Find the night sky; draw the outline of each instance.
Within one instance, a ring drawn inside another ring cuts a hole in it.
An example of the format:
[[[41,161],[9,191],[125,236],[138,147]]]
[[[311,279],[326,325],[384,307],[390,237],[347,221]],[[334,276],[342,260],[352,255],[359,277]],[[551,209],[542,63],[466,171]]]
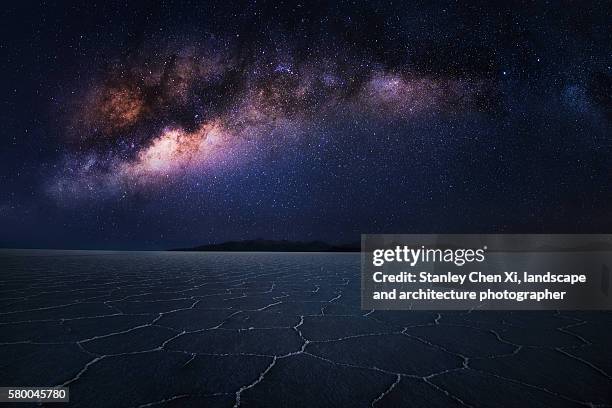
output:
[[[357,242],[360,233],[581,232],[612,233],[612,57],[611,2],[509,2],[484,4],[413,2],[176,2],[157,4],[133,2],[32,3],[15,1],[2,7],[1,61],[0,247],[35,247],[144,249],[165,248],[253,238]]]

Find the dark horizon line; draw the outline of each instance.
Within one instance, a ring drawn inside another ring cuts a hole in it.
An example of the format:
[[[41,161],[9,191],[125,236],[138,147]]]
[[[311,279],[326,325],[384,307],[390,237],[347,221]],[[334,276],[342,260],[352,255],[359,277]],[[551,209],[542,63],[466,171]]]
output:
[[[88,251],[106,251],[129,252],[358,252],[360,249],[360,242],[356,241],[349,243],[344,243],[334,244],[322,240],[294,241],[284,239],[279,240],[256,238],[257,239],[237,240],[232,240],[215,243],[190,246],[152,249],[153,248],[132,248],[118,247],[104,248],[88,246],[83,247],[57,246],[15,246],[9,245],[7,246],[0,244],[0,250],[21,250]],[[270,245],[287,245],[294,248],[301,248],[296,250],[288,248],[270,248]],[[252,244],[268,246],[254,249],[249,249],[244,247]],[[318,249],[303,249],[309,245],[319,245]],[[232,245],[237,245],[241,248],[227,248]]]

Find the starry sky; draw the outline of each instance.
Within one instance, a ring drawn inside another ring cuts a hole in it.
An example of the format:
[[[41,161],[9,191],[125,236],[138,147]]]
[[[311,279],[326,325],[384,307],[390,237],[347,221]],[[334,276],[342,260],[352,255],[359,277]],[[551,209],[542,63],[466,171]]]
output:
[[[555,233],[612,232],[612,57],[611,2],[414,2],[366,1],[107,2],[15,2],[2,8],[1,58],[0,247],[157,249],[245,239],[323,240],[338,243],[358,241],[360,233]]]

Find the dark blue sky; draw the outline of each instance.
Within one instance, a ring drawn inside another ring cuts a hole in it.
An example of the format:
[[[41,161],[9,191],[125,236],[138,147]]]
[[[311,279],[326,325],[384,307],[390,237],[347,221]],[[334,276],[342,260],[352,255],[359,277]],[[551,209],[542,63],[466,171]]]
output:
[[[162,4],[100,2],[65,4],[10,4],[2,9],[1,69],[0,246],[19,247],[114,248],[163,248],[259,237],[298,240],[357,241],[360,233],[477,232],[611,232],[612,76],[610,2],[459,4],[368,2],[166,2]]]

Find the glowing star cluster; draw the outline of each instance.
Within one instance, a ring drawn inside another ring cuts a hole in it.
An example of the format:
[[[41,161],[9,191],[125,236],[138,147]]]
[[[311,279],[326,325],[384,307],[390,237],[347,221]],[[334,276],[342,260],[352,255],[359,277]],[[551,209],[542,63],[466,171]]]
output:
[[[55,193],[113,189],[120,190],[137,189],[220,166],[239,166],[246,163],[245,158],[264,154],[273,134],[275,147],[296,142],[295,135],[311,134],[306,130],[324,123],[347,121],[356,115],[368,120],[410,120],[417,115],[450,114],[458,110],[482,109],[482,101],[493,97],[486,80],[479,78],[456,78],[421,74],[407,65],[390,69],[336,52],[299,58],[290,51],[273,54],[264,50],[248,55],[239,47],[190,46],[182,49],[141,53],[127,61],[119,62],[101,74],[89,89],[83,90],[74,102],[68,116],[66,164],[53,187]]]
[[[215,155],[215,149],[223,143],[223,131],[215,124],[205,124],[193,132],[187,132],[182,129],[165,129],[160,136],[154,139],[149,146],[139,152],[137,158],[123,168],[127,174],[131,175],[156,173],[165,175],[178,172],[184,169],[196,166]]]

